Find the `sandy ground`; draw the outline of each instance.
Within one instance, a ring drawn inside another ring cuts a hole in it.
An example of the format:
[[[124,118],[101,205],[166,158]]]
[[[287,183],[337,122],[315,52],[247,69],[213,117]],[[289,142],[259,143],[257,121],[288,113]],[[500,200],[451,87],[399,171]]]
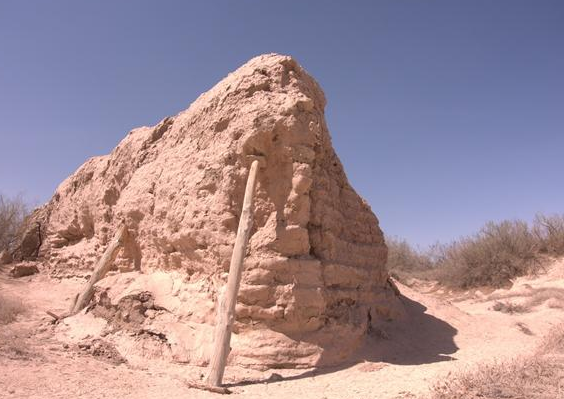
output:
[[[247,398],[378,398],[382,399],[419,397],[426,394],[434,382],[447,377],[452,372],[474,367],[482,363],[514,357],[531,351],[550,327],[564,320],[564,313],[561,308],[544,303],[524,314],[504,314],[491,309],[496,299],[509,296],[511,301],[519,301],[547,288],[564,289],[564,261],[556,262],[547,272],[539,276],[518,279],[511,289],[485,293],[479,291],[455,294],[442,292],[431,284],[420,282],[410,287],[399,284],[409,316],[405,321],[386,324],[381,330],[373,332],[366,345],[349,364],[334,369],[282,370],[260,371],[229,367],[224,380],[234,394]],[[54,280],[42,275],[13,279],[4,270],[0,272],[0,291],[4,297],[20,298],[27,311],[15,322],[0,326],[0,397],[15,398],[198,398],[221,397],[216,394],[189,388],[184,384],[185,380],[197,381],[206,369],[185,365],[154,362],[135,367],[119,362],[119,354],[97,353],[61,339],[45,310],[63,311],[84,282],[79,279]]]

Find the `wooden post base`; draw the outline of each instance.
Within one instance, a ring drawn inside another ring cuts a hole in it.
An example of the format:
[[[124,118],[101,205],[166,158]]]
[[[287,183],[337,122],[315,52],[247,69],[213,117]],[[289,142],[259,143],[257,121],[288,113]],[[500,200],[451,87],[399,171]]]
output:
[[[233,392],[227,388],[219,386],[213,386],[205,384],[189,381],[184,380],[183,382],[187,387],[202,390],[220,394],[230,394]]]

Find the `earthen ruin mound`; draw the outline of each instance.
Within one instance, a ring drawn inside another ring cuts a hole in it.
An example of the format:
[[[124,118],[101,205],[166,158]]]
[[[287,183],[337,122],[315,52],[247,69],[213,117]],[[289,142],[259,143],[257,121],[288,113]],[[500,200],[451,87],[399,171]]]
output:
[[[112,314],[107,323],[127,324],[135,313],[135,325],[167,344],[159,355],[178,361],[204,365],[209,357],[217,294],[225,283],[243,197],[250,156],[265,156],[267,166],[259,171],[254,222],[238,304],[230,362],[255,366],[290,367],[335,364],[347,358],[361,343],[369,328],[398,314],[398,306],[385,269],[387,251],[377,219],[366,202],[351,187],[332,145],[324,117],[325,97],[317,82],[291,57],[271,54],[255,57],[198,98],[187,110],[162,120],[157,126],[133,129],[109,155],[91,158],[60,185],[51,201],[40,210],[42,238],[39,256],[45,258],[53,275],[88,275],[122,220],[126,220],[133,239],[115,261],[118,272],[99,283],[103,292],[90,308],[93,314]],[[119,304],[128,303],[129,308],[120,313]]]

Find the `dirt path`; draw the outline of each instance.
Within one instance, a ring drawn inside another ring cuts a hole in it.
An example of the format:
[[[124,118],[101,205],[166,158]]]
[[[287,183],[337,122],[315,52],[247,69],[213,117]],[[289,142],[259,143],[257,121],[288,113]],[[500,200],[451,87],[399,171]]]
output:
[[[353,362],[337,369],[309,370],[274,370],[263,372],[232,367],[227,369],[225,380],[235,394],[250,398],[384,398],[412,398],[425,394],[432,383],[451,372],[496,359],[502,359],[526,353],[533,349],[542,335],[564,318],[562,309],[554,304],[541,303],[525,314],[505,314],[491,310],[496,297],[508,297],[513,301],[522,300],[547,287],[564,289],[564,262],[559,262],[547,275],[534,279],[520,279],[510,291],[499,291],[487,296],[479,293],[460,300],[422,285],[415,289],[400,285],[408,315],[405,321],[385,324],[379,331],[373,331],[370,340]],[[52,280],[42,275],[13,279],[0,272],[0,292],[2,296],[20,298],[26,310],[17,321],[0,327],[0,397],[17,398],[174,398],[178,397],[207,398],[219,395],[187,388],[182,381],[186,378],[196,381],[205,369],[184,365],[151,362],[142,367],[120,363],[120,356],[109,348],[85,347],[58,340],[50,317],[45,314],[44,310],[63,311],[84,281],[76,279]]]

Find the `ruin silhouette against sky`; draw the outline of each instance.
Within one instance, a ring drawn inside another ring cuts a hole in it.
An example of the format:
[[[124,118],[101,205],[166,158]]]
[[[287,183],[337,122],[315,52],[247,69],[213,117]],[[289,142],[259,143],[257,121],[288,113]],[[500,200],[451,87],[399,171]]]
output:
[[[335,146],[353,186],[370,203],[386,234],[401,236],[422,246],[475,232],[485,221],[512,218],[531,219],[536,212],[563,213],[564,189],[564,2],[506,0],[494,1],[283,1],[225,1],[199,2],[167,1],[80,2],[70,1],[3,1],[0,6],[0,192],[8,196],[22,192],[28,200],[40,203],[49,199],[59,183],[91,156],[106,154],[134,127],[155,124],[165,116],[178,113],[227,74],[257,54],[275,52],[292,55],[321,83],[328,100],[326,115]]]

